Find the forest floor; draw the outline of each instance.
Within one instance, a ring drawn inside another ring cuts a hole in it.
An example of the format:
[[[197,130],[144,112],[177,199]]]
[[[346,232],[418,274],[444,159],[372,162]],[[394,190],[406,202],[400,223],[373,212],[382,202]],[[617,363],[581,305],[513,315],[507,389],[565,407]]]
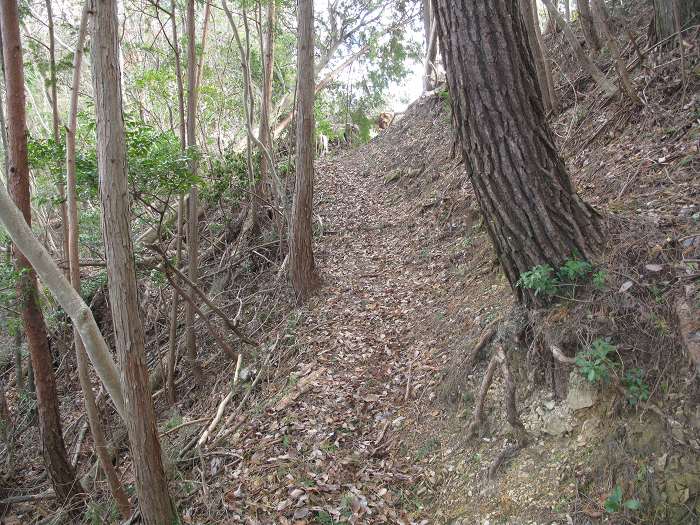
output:
[[[245,352],[240,388],[210,440],[199,451],[191,448],[230,390],[235,364],[220,352],[199,322],[200,355],[206,367],[203,382],[181,373],[177,407],[167,407],[161,390],[156,396],[164,454],[174,496],[185,523],[308,524],[485,524],[696,523],[700,522],[700,381],[690,374],[676,311],[685,296],[695,316],[700,306],[694,287],[700,255],[700,106],[697,45],[688,48],[690,79],[683,85],[672,57],[664,51],[637,70],[634,80],[642,89],[646,106],[636,109],[623,99],[604,100],[581,73],[561,35],[549,35],[548,44],[560,69],[555,73],[565,109],[551,126],[581,196],[602,213],[609,242],[599,264],[607,271],[604,289],[546,310],[530,328],[533,344],[508,354],[517,385],[518,410],[530,438],[530,444],[488,476],[495,459],[514,442],[505,414],[502,378],[497,376],[486,400],[486,420],[477,438],[465,435],[491,350],[487,346],[469,366],[466,358],[482,335],[512,313],[513,295],[498,266],[459,154],[453,155],[449,105],[444,93],[421,98],[374,140],[355,149],[334,151],[316,162],[314,215],[316,263],[324,285],[303,307],[297,307],[276,275],[282,260],[261,249],[250,266],[243,269],[225,241],[203,261],[203,281],[222,308],[235,315],[238,294],[247,298],[242,327],[265,344]],[[574,366],[558,366],[547,350],[553,343],[571,357],[599,337],[609,338],[617,346],[615,377],[640,368],[650,399],[635,405],[614,384],[590,386]],[[70,381],[70,351],[61,361],[64,428],[84,472],[89,468],[90,443],[77,438],[82,405],[75,381]],[[150,288],[143,292],[151,368],[155,369],[167,339],[168,295]],[[46,491],[48,484],[38,457],[19,457],[22,494]],[[27,523],[55,512],[50,500],[15,504],[0,523]],[[94,509],[87,522],[109,522],[111,511],[106,506]],[[21,446],[38,447],[37,429],[29,426]],[[118,464],[128,486],[132,481],[128,462]],[[225,221],[211,213],[206,225]]]

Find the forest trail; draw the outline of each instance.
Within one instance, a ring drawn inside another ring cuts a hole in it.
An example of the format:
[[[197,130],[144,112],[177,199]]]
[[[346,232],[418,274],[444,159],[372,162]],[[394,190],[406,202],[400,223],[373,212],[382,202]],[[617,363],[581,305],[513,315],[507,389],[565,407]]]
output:
[[[416,331],[416,311],[431,308],[436,299],[429,281],[423,278],[411,256],[410,241],[420,235],[393,187],[385,184],[381,174],[342,160],[321,162],[317,165],[316,226],[323,230],[316,248],[316,264],[325,283],[319,293],[305,305],[295,335],[300,354],[285,389],[276,396],[277,404],[268,403],[268,413],[254,425],[258,439],[248,441],[243,450],[252,458],[247,468],[264,477],[265,489],[257,497],[243,489],[245,514],[276,522],[331,523],[348,519],[353,523],[420,523],[420,497],[427,492],[421,480],[431,478],[431,471],[419,467],[406,449],[419,418],[424,415],[438,367],[430,350],[436,346],[429,333]],[[247,472],[247,481],[256,477]]]

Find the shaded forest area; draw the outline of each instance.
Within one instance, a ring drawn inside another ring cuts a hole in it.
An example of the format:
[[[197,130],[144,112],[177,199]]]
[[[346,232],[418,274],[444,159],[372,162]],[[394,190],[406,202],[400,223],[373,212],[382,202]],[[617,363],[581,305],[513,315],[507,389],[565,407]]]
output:
[[[0,523],[405,523],[698,523],[700,519],[700,230],[700,47],[700,5],[693,0],[472,1],[468,0],[334,2],[144,2],[2,1],[4,189],[0,193],[2,259],[0,268]],[[394,113],[396,90],[419,71],[423,93],[403,111]]]

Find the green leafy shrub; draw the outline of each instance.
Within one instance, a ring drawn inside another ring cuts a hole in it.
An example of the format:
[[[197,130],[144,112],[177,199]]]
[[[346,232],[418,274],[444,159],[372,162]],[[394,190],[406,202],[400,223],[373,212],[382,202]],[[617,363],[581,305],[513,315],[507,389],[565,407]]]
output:
[[[533,290],[536,296],[541,295],[573,299],[577,287],[590,283],[597,289],[602,290],[605,286],[606,274],[604,270],[596,270],[590,262],[576,258],[565,260],[563,265],[556,272],[549,264],[537,265],[528,271],[522,272],[515,286]]]
[[[623,381],[623,385],[625,389],[627,399],[630,405],[635,406],[642,401],[648,401],[650,394],[649,387],[644,380],[644,373],[642,369],[637,368],[626,371]]]
[[[557,290],[558,284],[553,268],[548,265],[537,265],[530,270],[522,273],[516,285],[525,288],[534,290],[535,295],[546,295],[550,296],[555,294]]]
[[[576,357],[575,363],[580,373],[591,383],[601,382],[608,383],[611,374],[617,365],[608,356],[616,352],[616,346],[606,340],[600,339],[596,339],[591,344],[590,348]]]

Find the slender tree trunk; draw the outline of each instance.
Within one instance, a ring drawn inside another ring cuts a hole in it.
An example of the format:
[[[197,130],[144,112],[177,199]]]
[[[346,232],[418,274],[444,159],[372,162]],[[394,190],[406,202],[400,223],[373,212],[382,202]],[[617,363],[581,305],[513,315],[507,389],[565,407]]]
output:
[[[51,0],[46,0],[48,23],[49,49],[50,87],[52,114],[52,125],[53,137],[55,144],[59,145],[61,137],[59,113],[57,95],[57,83],[55,57],[55,39],[52,6]],[[68,229],[67,210],[65,192],[65,186],[63,182],[59,180],[57,187],[60,203],[60,210],[62,239],[63,257],[65,260],[68,255]]]
[[[537,75],[538,83],[541,93],[545,111],[547,113],[551,112],[556,115],[559,111],[559,106],[557,97],[554,88],[550,69],[545,58],[545,53],[538,21],[536,17],[536,0],[520,0],[520,5],[523,18],[525,22],[529,44],[532,51]]]
[[[188,0],[186,16],[188,48],[187,59],[187,82],[188,88],[187,121],[186,125],[187,133],[187,145],[193,154],[197,146],[196,135],[197,92],[196,77],[195,12],[195,0]],[[198,208],[198,188],[194,183],[190,190],[188,204],[187,239],[188,263],[188,277],[196,283],[198,279],[198,251],[199,247]],[[189,302],[186,306],[186,348],[195,380],[200,381],[202,377],[202,372],[197,359],[196,335],[194,327],[195,311]],[[197,169],[197,161],[193,158],[190,162],[190,168],[192,175],[196,175]]]
[[[615,62],[615,66],[623,91],[632,102],[633,104],[640,105],[641,101],[629,77],[627,70],[627,66],[621,54],[617,41],[610,31],[608,20],[608,16],[602,0],[592,0],[592,10],[596,25],[600,30],[601,35],[606,42],[612,56]]]
[[[500,263],[519,301],[529,305],[537,304],[539,300],[531,291],[515,286],[521,273],[541,264],[548,264],[556,268],[575,253],[587,258],[593,258],[600,241],[597,215],[577,194],[559,155],[537,95],[537,82],[517,0],[494,0],[490,2],[475,2],[468,0],[437,0],[437,22],[459,141],[467,169]],[[497,87],[491,83],[492,78],[500,79]]]
[[[563,0],[563,1],[565,16],[567,23],[571,23],[571,17],[570,0]]]
[[[21,274],[16,290],[22,307],[22,319],[34,370],[39,418],[39,427],[45,464],[57,497],[61,503],[81,507],[84,500],[83,491],[68,460],[63,439],[56,386],[50,350],[43,315],[39,305],[36,275],[28,259],[16,246],[15,251],[16,269]],[[9,168],[8,183],[12,199],[22,213],[27,225],[31,225],[31,214],[23,62],[17,2],[10,0],[0,2],[0,22],[3,39],[3,54],[6,77]]]
[[[89,2],[86,2],[83,9],[73,61],[73,78],[68,123],[66,130],[66,158],[68,221],[68,255],[71,285],[80,293],[79,236],[79,226],[77,202],[76,173],[76,137],[78,102],[84,44],[89,14]],[[106,477],[111,491],[123,518],[127,520],[131,512],[129,500],[123,488],[109,456],[106,441],[89,374],[86,351],[77,328],[74,325],[74,341],[79,379],[84,398],[84,404],[91,433],[93,438],[94,448]]]
[[[566,35],[568,40],[582,67],[587,71],[602,90],[609,96],[613,96],[617,91],[614,85],[605,76],[581,46],[570,26],[555,8],[551,0],[541,0],[547,8],[551,16],[555,18]]]
[[[581,25],[585,40],[594,54],[597,54],[601,48],[601,43],[595,23],[590,7],[589,0],[577,0],[577,3]]]
[[[171,0],[171,19],[173,46],[175,61],[177,88],[179,132],[182,152],[186,151],[187,145],[185,106],[184,101],[184,92],[179,41],[177,28],[176,7],[176,0]],[[174,404],[176,400],[175,377],[175,371],[177,355],[177,330],[180,296],[177,290],[173,290],[173,299],[170,316],[168,361],[167,366],[166,387],[169,403]],[[178,197],[176,236],[176,255],[175,266],[180,269],[182,261],[182,241],[184,233],[184,212],[185,208],[183,194]]]
[[[144,523],[155,525],[171,524],[176,519],[161,458],[161,453],[144,352],[144,335],[139,306],[133,249],[130,231],[131,210],[129,200],[120,70],[119,66],[117,0],[97,0],[95,4],[92,44],[93,83],[95,102],[98,170],[100,183],[100,194],[103,210],[102,222],[111,310],[114,327],[115,342],[121,371],[121,382],[127,414],[126,422],[135,474],[140,509]]]
[[[437,54],[437,34],[434,22],[434,17],[432,4],[432,0],[423,0],[423,9],[424,31],[426,42],[426,53],[424,65],[424,91],[429,91],[434,88],[432,77],[435,67],[435,61]]]
[[[270,125],[270,117],[272,110],[272,98],[274,71],[274,37],[276,21],[276,8],[274,0],[268,0],[266,17],[267,21],[267,28],[265,34],[263,74],[260,127],[259,128],[259,139],[262,146],[272,153],[272,141]],[[260,176],[255,188],[255,198],[258,202],[254,204],[256,213],[262,198],[263,199],[269,194],[266,189],[270,183],[270,163],[265,152],[261,150],[260,167]]]
[[[296,182],[289,236],[290,247],[289,258],[289,270],[293,287],[301,303],[320,285],[320,281],[315,268],[313,248],[312,214],[315,141],[314,136],[314,65],[313,61],[314,43],[313,13],[314,9],[313,0],[298,0],[297,64],[297,106],[296,115],[297,119],[296,138]]]

